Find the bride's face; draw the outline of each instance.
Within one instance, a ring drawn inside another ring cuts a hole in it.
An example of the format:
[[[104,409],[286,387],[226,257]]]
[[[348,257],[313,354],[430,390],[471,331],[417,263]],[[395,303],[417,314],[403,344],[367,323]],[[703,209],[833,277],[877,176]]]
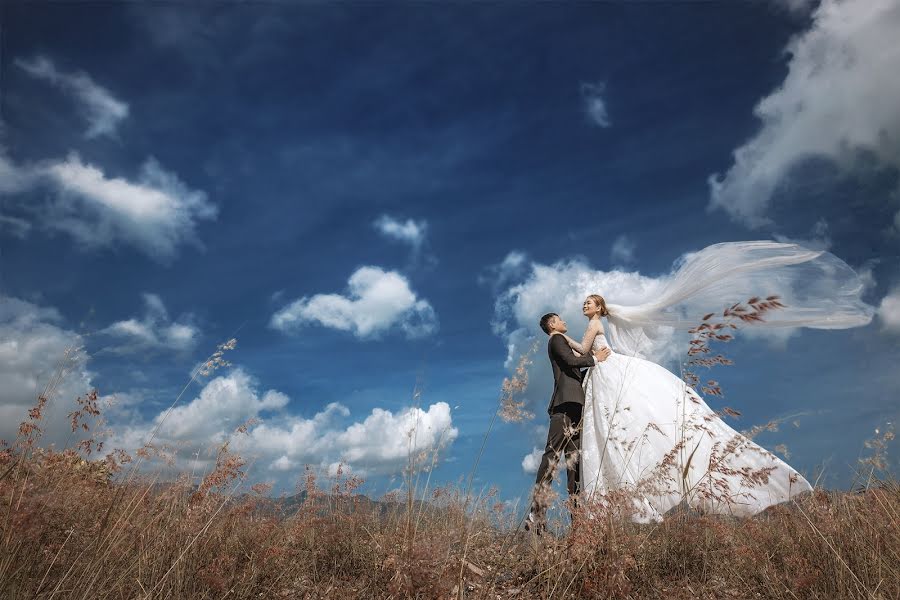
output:
[[[600,308],[596,302],[592,298],[587,298],[583,304],[583,314],[588,318],[592,318],[596,314],[600,313]]]

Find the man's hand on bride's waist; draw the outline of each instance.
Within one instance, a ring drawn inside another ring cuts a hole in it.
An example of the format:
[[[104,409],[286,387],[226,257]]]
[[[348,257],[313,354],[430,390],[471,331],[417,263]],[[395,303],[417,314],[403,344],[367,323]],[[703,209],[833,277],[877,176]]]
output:
[[[611,351],[609,347],[603,347],[598,350],[593,352],[594,357],[596,362],[599,363],[604,361],[611,355]]]

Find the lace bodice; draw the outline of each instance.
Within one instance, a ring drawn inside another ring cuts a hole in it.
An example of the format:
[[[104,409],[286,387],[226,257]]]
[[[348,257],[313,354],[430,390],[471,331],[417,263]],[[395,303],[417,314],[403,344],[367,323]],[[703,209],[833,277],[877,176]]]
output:
[[[604,347],[610,347],[609,343],[603,331],[596,335],[592,344],[592,351],[596,351]]]

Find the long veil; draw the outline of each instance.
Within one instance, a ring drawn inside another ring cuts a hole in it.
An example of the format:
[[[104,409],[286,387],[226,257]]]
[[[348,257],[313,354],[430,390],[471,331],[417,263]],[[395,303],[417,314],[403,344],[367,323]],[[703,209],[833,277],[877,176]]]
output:
[[[875,309],[861,300],[863,285],[857,273],[841,259],[827,252],[811,250],[796,244],[765,241],[719,243],[687,256],[672,275],[660,294],[651,301],[635,306],[607,304],[610,341],[617,352],[634,356],[644,356],[654,348],[656,339],[666,330],[696,327],[702,315],[755,296],[779,296],[785,308],[767,313],[765,320],[755,325],[770,328],[806,327],[824,329],[840,329],[865,325],[871,321]]]

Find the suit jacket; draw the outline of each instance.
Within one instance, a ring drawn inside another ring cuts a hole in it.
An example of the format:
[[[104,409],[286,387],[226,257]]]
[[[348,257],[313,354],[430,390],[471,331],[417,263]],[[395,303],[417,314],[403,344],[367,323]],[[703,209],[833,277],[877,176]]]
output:
[[[590,354],[583,356],[577,356],[570,347],[562,335],[555,334],[550,336],[548,347],[548,352],[554,376],[554,388],[548,409],[548,413],[552,413],[555,408],[565,403],[572,402],[583,405],[584,397],[581,368],[595,366],[595,358]]]

